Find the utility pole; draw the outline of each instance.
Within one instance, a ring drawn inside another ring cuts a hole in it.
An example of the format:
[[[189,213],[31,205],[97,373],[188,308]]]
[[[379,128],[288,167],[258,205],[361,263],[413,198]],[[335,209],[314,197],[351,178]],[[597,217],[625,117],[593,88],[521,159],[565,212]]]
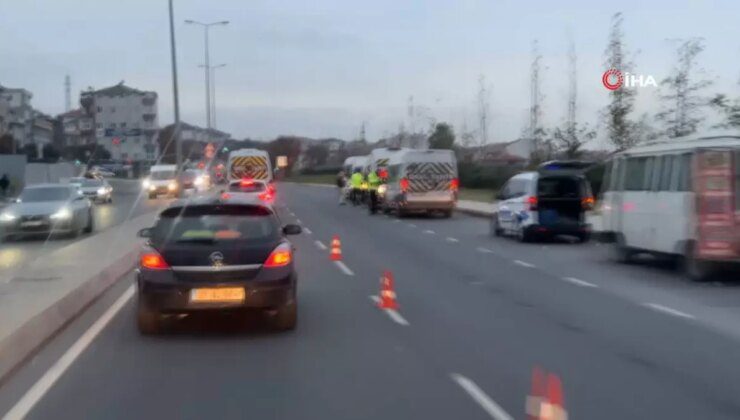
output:
[[[568,134],[572,139],[575,135],[576,125],[576,113],[577,91],[577,57],[575,47],[575,43],[571,32],[568,30],[569,46],[568,56],[569,72],[569,87],[567,115],[567,130]]]
[[[539,53],[537,39],[533,43],[533,60],[531,66],[530,87],[531,99],[529,128],[530,155],[533,153],[538,152],[540,147],[538,136],[540,135],[539,118],[541,110],[540,107],[540,100],[541,102],[539,80],[541,55]]]
[[[408,99],[407,106],[407,114],[410,132],[412,135],[415,134],[415,117],[414,112],[415,114],[414,103],[414,98],[412,94]]]
[[[72,107],[71,102],[71,79],[69,75],[65,75],[65,112],[69,112],[70,111]]]
[[[360,132],[360,141],[365,142],[366,140],[366,123],[364,120],[361,125]]]
[[[176,160],[177,170],[180,171],[182,166],[182,151],[179,137],[180,133],[179,93],[178,90],[177,65],[176,56],[176,45],[174,23],[173,0],[169,0],[169,18],[170,30],[171,58],[172,72],[173,94],[174,116],[175,121],[171,140],[175,142],[176,156]]]
[[[206,96],[205,100],[206,112],[206,124],[209,131],[212,127],[211,109],[212,105],[211,94],[211,84],[210,69],[211,71],[209,52],[209,27],[217,25],[227,25],[230,21],[222,21],[206,23],[193,20],[185,20],[185,24],[192,24],[201,26],[204,30],[204,50],[205,62],[204,66],[205,72],[205,84]]]
[[[217,130],[216,107],[216,87],[215,89],[216,74],[215,70],[227,66],[227,64],[219,64],[221,65],[211,66],[210,72],[211,82],[211,118],[212,122],[210,127]],[[206,65],[200,65],[198,67],[202,68]]]
[[[488,117],[489,109],[488,94],[485,80],[485,76],[481,74],[479,77],[478,108],[479,130],[479,137],[480,147],[488,143]]]

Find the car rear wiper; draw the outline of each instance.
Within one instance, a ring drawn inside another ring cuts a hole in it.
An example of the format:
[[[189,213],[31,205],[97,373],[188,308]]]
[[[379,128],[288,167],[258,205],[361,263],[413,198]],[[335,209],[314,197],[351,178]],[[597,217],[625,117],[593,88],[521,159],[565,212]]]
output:
[[[178,243],[190,243],[209,244],[213,244],[217,242],[215,238],[183,238],[185,239],[180,239],[175,242]]]

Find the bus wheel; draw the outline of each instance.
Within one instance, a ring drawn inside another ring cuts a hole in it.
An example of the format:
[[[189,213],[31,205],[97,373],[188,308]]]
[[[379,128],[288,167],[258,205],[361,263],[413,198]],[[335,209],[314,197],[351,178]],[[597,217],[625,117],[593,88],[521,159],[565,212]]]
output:
[[[693,243],[687,247],[687,251],[683,259],[683,270],[687,277],[692,280],[698,282],[702,282],[710,280],[715,271],[715,267],[713,263],[695,257],[695,245]]]
[[[620,263],[630,263],[635,252],[629,247],[625,245],[624,238],[618,234],[612,246],[612,254],[614,260]]]

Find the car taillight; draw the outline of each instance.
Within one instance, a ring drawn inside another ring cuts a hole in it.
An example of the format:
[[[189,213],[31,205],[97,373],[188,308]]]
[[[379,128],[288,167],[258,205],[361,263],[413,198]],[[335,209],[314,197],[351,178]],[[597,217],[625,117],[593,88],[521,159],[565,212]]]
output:
[[[252,186],[254,183],[254,181],[250,179],[242,179],[240,182],[240,186],[243,187]]]
[[[459,179],[457,178],[453,178],[450,182],[450,190],[453,191],[457,191],[459,187]]]
[[[288,265],[292,260],[292,254],[291,245],[284,243],[275,248],[269,256],[263,265],[263,267],[269,268],[280,267]]]
[[[140,259],[140,263],[141,267],[149,269],[158,270],[165,270],[170,268],[170,267],[160,254],[156,252],[146,252],[141,255]]]
[[[583,209],[588,210],[592,210],[594,206],[595,202],[595,201],[594,197],[590,196],[582,199],[581,202]]]
[[[536,196],[530,196],[527,198],[527,202],[529,206],[529,210],[532,211],[537,211],[538,199]]]
[[[407,178],[402,178],[400,181],[400,188],[402,192],[406,192],[408,190],[409,186],[409,182]]]
[[[262,193],[261,192],[258,196],[260,200],[265,201],[271,201],[273,200],[273,196],[270,190],[267,191]]]

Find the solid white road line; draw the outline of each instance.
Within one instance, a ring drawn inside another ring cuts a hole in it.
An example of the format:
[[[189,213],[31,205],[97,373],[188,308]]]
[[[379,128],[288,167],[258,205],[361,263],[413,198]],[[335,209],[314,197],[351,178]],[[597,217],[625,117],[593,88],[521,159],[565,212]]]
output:
[[[391,309],[382,309],[393,321],[401,325],[406,326],[410,325],[408,321],[395,310]],[[380,302],[380,298],[375,295],[368,296],[373,302],[377,304]]]
[[[296,219],[296,223],[298,224],[302,224],[302,221],[300,219]]]
[[[328,247],[319,240],[315,240],[315,243],[318,248],[322,250],[326,250],[327,248]]]
[[[55,383],[85,350],[106,326],[133,296],[135,291],[135,286],[131,285],[103,314],[93,325],[88,328],[83,334],[23,396],[10,410],[3,418],[5,420],[19,420],[25,418],[33,408],[45,395]]]
[[[303,231],[304,231],[308,234],[312,234],[313,233],[309,228],[305,227],[304,226]]]
[[[402,221],[398,219],[394,219],[393,223],[394,222],[395,223],[399,223]]]
[[[475,402],[479,404],[490,417],[496,420],[513,420],[513,417],[511,416],[493,400],[470,379],[462,375],[455,373],[450,374],[450,376],[460,387],[464,389]]]
[[[339,268],[342,271],[347,275],[350,276],[354,276],[354,272],[349,268],[341,261],[335,261],[335,263]]]
[[[487,248],[482,247],[478,247],[477,250],[478,251],[484,253],[492,253],[495,252]]]
[[[597,288],[599,287],[595,284],[582,280],[572,277],[564,277],[563,280],[576,285],[584,287],[590,287]]]
[[[416,226],[418,225],[412,224],[409,223],[408,226],[414,228],[418,227]]]
[[[644,303],[645,306],[660,312],[662,312],[670,315],[687,319],[695,319],[695,316],[675,309],[662,305],[655,303]]]
[[[532,268],[536,266],[532,264],[524,261],[518,260],[514,260],[513,262],[518,265],[529,268]]]
[[[448,242],[455,243],[459,242],[459,240],[453,237],[447,237],[446,239]]]
[[[431,230],[424,230],[423,233],[428,234],[435,234],[435,231]]]

